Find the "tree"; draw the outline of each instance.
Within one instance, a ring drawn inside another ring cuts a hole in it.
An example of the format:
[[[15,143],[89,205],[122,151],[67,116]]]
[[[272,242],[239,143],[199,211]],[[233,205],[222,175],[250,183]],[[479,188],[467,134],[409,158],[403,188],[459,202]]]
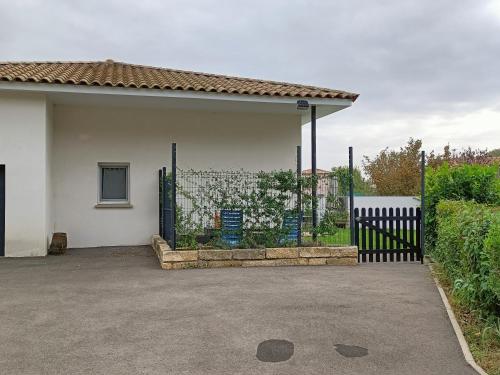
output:
[[[363,166],[364,170],[375,187],[377,193],[384,196],[397,195],[408,196],[420,194],[420,151],[422,144],[421,140],[410,138],[407,145],[401,148],[397,151],[386,148],[379,153],[374,159],[370,159],[368,156],[364,156]]]
[[[468,148],[460,150],[452,149],[451,150],[449,145],[444,147],[442,154],[437,154],[433,151],[430,152],[427,159],[427,165],[433,168],[439,167],[446,162],[448,165],[453,166],[467,164],[471,164],[488,165],[494,163],[494,153],[500,151],[499,149],[489,152],[486,150]]]
[[[358,195],[374,195],[375,192],[369,181],[364,178],[359,168],[354,166],[353,173],[353,177],[354,193]],[[349,195],[349,167],[345,166],[339,167],[333,167],[331,174],[337,178],[339,189],[339,195],[345,196]]]
[[[368,156],[364,156],[363,167],[371,182],[375,187],[377,194],[382,195],[416,195],[420,193],[420,151],[422,144],[421,140],[410,138],[406,146],[402,147],[398,151],[385,148],[372,160]],[[489,152],[486,150],[467,148],[461,150],[453,149],[448,145],[443,148],[442,154],[431,151],[426,158],[426,165],[434,170],[444,164],[446,164],[452,167],[468,164],[485,165],[493,165],[499,162],[494,156],[500,153],[500,148]]]

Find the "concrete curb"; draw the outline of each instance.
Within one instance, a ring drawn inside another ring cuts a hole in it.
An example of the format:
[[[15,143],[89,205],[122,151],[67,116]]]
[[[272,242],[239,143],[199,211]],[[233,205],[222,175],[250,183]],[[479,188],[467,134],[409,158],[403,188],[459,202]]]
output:
[[[438,280],[433,275],[433,278],[446,310],[449,318],[462,350],[465,359],[468,364],[477,372],[482,375],[488,375],[475,361],[471,353],[462,331],[459,324],[456,319],[455,315],[445,293]],[[432,275],[433,270],[431,264],[428,264],[430,270]]]

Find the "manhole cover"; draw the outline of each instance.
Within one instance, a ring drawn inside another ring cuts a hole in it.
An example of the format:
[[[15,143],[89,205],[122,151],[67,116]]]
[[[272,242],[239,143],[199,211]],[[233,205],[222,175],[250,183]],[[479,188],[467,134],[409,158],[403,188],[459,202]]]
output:
[[[291,341],[284,340],[270,339],[272,340],[267,340],[260,343],[257,348],[257,352],[256,356],[260,361],[265,362],[280,362],[285,361],[291,358],[294,353],[294,345]]]
[[[336,344],[335,347],[337,352],[341,355],[345,357],[351,358],[356,357],[362,357],[367,355],[368,353],[368,349],[362,347],[350,345]]]

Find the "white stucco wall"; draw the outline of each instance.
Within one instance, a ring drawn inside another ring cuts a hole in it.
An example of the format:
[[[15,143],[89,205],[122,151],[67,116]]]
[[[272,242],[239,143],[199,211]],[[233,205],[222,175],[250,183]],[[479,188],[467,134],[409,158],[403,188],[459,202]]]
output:
[[[51,215],[47,199],[49,192],[50,184],[47,178],[48,155],[47,140],[51,132],[47,125],[50,121],[50,116],[47,112],[48,104],[44,96],[38,95],[4,94],[0,92],[0,164],[5,164],[6,184],[6,235],[5,256],[37,256],[46,255],[49,223]]]
[[[55,231],[67,232],[70,247],[84,247],[108,245],[133,245],[149,243],[151,235],[158,231],[158,168],[170,162],[170,143],[176,141],[178,150],[178,165],[183,168],[204,169],[236,169],[243,168],[249,170],[295,169],[296,146],[301,142],[300,118],[296,115],[263,114],[234,112],[218,113],[198,111],[93,107],[83,107],[55,105],[54,112],[52,182]],[[130,162],[130,197],[133,208],[95,208],[98,195],[98,162]]]

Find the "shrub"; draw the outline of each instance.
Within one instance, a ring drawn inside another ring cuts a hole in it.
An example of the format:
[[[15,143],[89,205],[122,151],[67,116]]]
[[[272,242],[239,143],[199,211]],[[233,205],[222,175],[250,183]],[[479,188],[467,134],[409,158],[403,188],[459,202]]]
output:
[[[492,268],[489,274],[487,281],[488,286],[493,292],[497,301],[500,301],[500,211],[493,216],[493,223],[488,234],[488,236],[485,241],[485,250],[489,257]]]
[[[436,242],[437,229],[436,214],[436,207],[440,200],[473,200],[479,203],[498,205],[500,204],[500,180],[498,177],[498,166],[472,165],[463,165],[451,167],[446,163],[434,169],[428,168],[426,172],[426,211],[425,215],[426,233],[426,245],[429,251],[432,252]]]
[[[500,215],[492,213],[491,209],[485,205],[463,201],[441,201],[437,207],[437,239],[434,251],[432,255],[442,266],[453,287],[453,293],[458,302],[473,310],[477,310],[485,317],[498,315],[500,304]]]

